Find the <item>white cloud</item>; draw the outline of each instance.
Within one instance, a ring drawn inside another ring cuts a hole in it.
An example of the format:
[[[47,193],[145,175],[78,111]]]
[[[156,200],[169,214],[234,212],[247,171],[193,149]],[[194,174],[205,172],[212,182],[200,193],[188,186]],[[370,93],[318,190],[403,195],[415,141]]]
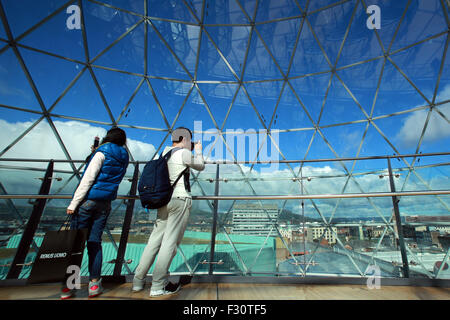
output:
[[[398,141],[405,147],[414,147],[418,144],[428,113],[428,109],[422,110],[411,113],[404,121],[400,129],[395,138]],[[423,140],[423,143],[432,143],[450,136],[450,126],[446,120],[436,112],[434,110],[431,114]],[[450,99],[450,85],[447,85],[440,93],[437,98],[437,101],[444,101]],[[443,105],[438,106],[439,111],[447,117],[447,119],[450,118],[450,104],[448,103]]]
[[[3,157],[16,158],[59,159],[66,159],[65,155],[50,126],[44,119],[15,145],[3,155]],[[90,148],[93,143],[95,135],[103,138],[106,134],[106,129],[82,122],[76,121],[53,121],[54,124],[62,140],[72,159],[77,160],[83,160],[90,152]],[[4,120],[0,119],[0,130],[4,138],[0,142],[0,149],[4,149],[8,145],[20,134],[32,125],[32,121],[11,123]],[[155,152],[155,147],[151,144],[136,140],[128,139],[127,145],[134,159],[144,161],[149,159]]]
[[[61,159],[67,159],[50,126],[47,121],[43,120],[1,157],[6,158]],[[95,136],[102,138],[106,135],[106,129],[82,122],[76,121],[53,121],[55,126],[65,146],[73,160],[84,160],[89,153]],[[40,182],[39,178],[44,174],[36,171],[25,171],[0,169],[0,181],[6,186],[9,193],[35,193],[39,188]],[[13,123],[0,119],[0,131],[2,135],[0,142],[0,150],[4,150],[9,144],[34,123],[30,121]],[[127,146],[135,160],[145,161],[150,159],[155,152],[155,146],[138,140],[128,139]],[[47,168],[48,163],[18,162],[0,162],[1,165],[24,167]],[[54,169],[72,171],[71,165],[65,163],[56,163]],[[129,184],[125,179],[119,192],[127,193],[129,189]],[[70,194],[78,181],[74,179],[74,183],[64,191]],[[127,175],[133,175],[133,166],[128,166]],[[59,173],[53,175],[68,178],[69,174],[65,176]],[[63,182],[54,182],[55,188]],[[78,167],[82,164],[78,163],[74,165]]]
[[[5,153],[2,157],[16,158],[66,159],[48,123],[43,120],[9,151]],[[284,195],[300,193],[300,186],[298,182],[292,181],[292,174],[286,165],[270,172],[250,171],[250,165],[241,165],[242,172],[248,177],[255,192],[260,195]],[[72,158],[79,160],[84,159],[88,153],[94,137],[98,135],[102,138],[106,133],[106,129],[77,121],[54,121],[55,125]],[[312,177],[311,181],[304,181],[305,190],[310,194],[335,194],[340,193],[347,179],[346,177],[332,178],[319,178],[325,176],[345,175],[343,169],[338,166],[334,167],[327,165],[320,166],[306,165],[303,169],[303,177]],[[37,193],[41,182],[38,178],[43,176],[43,172],[10,170],[0,169],[0,180],[4,185],[9,193]],[[240,170],[237,165],[221,165],[220,170],[220,178],[227,178],[228,182],[220,182],[220,195],[253,195],[252,190],[245,182]],[[341,201],[336,216],[368,215],[373,216],[378,215],[366,199],[361,199],[346,199]],[[3,134],[0,143],[1,151],[34,122],[28,121],[12,123],[0,119],[0,130]],[[389,191],[388,178],[380,179],[377,174],[354,177],[364,192],[376,192]],[[127,144],[135,159],[142,161],[148,160],[155,152],[154,146],[141,141],[128,139]],[[210,178],[215,179],[216,165],[207,165],[205,169],[199,176],[201,185],[207,195],[214,195],[214,184],[206,180]],[[319,209],[325,216],[329,216],[337,203],[338,199],[314,200]],[[417,212],[417,201],[420,200],[420,207],[424,209],[424,201],[417,197],[402,198],[401,210]],[[372,199],[384,216],[390,215],[392,207],[391,198]],[[298,214],[302,213],[299,200],[289,200],[285,207]],[[448,184],[444,176],[435,176],[432,183],[433,187],[445,188]],[[309,199],[306,203],[305,212],[307,216],[319,217]],[[63,176],[63,181],[54,181],[52,192],[54,192],[66,182],[69,176],[57,173],[53,176]],[[415,183],[415,179],[409,179],[407,190],[424,190],[425,186]],[[1,165],[29,166],[45,168],[47,164],[38,164],[10,163],[0,162]],[[362,192],[351,179],[345,192],[350,193],[357,193]],[[74,179],[61,193],[66,194],[72,193],[78,181]],[[119,190],[119,194],[127,194],[130,184],[125,178]],[[439,210],[440,205],[436,202],[434,196],[427,199],[427,208],[435,207]],[[220,201],[220,211],[227,210],[233,201]],[[204,210],[210,210],[205,201],[194,204],[194,208],[199,207]],[[54,168],[68,170],[72,170],[67,164],[57,164]],[[194,195],[202,195],[200,188],[195,184],[192,189]],[[127,175],[131,176],[133,172],[133,166],[129,166]],[[404,174],[398,181],[399,186],[403,184]],[[299,170],[299,166],[291,168],[296,174]],[[278,201],[280,208],[284,201]]]

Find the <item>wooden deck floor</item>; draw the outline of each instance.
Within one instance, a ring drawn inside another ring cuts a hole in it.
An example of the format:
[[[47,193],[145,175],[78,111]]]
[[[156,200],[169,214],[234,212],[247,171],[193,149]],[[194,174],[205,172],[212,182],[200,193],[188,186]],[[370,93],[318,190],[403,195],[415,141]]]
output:
[[[186,285],[177,293],[170,296],[155,298],[149,298],[150,284],[147,284],[145,290],[137,293],[131,293],[131,283],[123,284],[104,284],[105,290],[103,294],[95,299],[108,300],[189,300],[336,300],[450,300],[450,288],[402,286],[383,286],[379,289],[369,289],[365,286],[357,285],[311,285],[285,284],[279,285],[275,284],[223,283],[191,283]],[[0,287],[0,300],[59,300],[59,293],[60,287],[56,285],[28,285],[26,286]],[[88,300],[87,285],[82,285],[82,289],[78,290],[74,300]]]

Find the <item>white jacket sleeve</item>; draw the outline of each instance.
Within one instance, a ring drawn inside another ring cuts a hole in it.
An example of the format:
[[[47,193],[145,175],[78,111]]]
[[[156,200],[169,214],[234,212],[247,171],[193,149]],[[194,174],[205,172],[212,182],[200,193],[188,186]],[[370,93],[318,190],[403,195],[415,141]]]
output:
[[[105,158],[104,154],[100,152],[97,152],[92,159],[89,164],[78,187],[75,192],[72,201],[67,209],[71,210],[75,210],[84,198],[96,179],[104,162]]]
[[[195,156],[190,152],[186,149],[182,149],[182,158],[183,164],[195,170],[200,171],[204,170],[205,166],[203,157],[201,153],[195,153]]]

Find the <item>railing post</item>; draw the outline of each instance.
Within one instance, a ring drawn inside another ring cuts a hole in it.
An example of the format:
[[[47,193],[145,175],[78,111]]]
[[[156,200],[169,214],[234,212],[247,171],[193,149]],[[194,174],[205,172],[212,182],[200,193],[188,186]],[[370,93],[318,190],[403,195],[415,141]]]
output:
[[[214,263],[213,265],[215,253],[215,242],[217,225],[218,207],[218,202],[217,198],[214,202],[213,206],[214,210],[213,215],[213,222],[211,236],[211,246],[209,263],[209,275],[213,275]],[[219,164],[217,164],[216,171],[215,192],[215,196],[218,196],[219,192]]]
[[[124,261],[124,258],[132,219],[135,201],[136,199],[132,198],[127,200],[127,206],[122,229],[119,245],[116,258],[115,263],[112,280],[125,282],[125,278],[121,276],[121,272]],[[139,170],[139,165],[137,162],[135,166],[132,182],[130,190],[129,195],[133,197],[136,196],[137,187]]]
[[[403,266],[402,270],[405,278],[409,278],[409,265],[406,250],[403,234],[403,232],[401,220],[398,203],[399,201],[397,196],[392,196],[393,206],[396,223],[397,230],[399,243],[401,254]],[[387,157],[388,165],[389,176],[390,186],[391,192],[396,192],[391,165],[390,159]]]
[[[30,249],[36,230],[38,226],[44,209],[47,201],[44,197],[43,199],[37,199],[34,205],[21,239],[19,244],[14,258],[8,273],[6,279],[16,279],[19,277],[22,270],[22,266]],[[39,191],[39,195],[48,195],[50,190],[52,180],[54,164],[53,160],[50,160],[49,164],[46,171],[44,178]]]

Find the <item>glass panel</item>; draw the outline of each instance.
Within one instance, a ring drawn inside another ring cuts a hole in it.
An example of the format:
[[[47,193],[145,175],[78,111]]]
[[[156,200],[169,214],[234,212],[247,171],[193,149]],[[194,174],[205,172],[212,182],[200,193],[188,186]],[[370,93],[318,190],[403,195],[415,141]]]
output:
[[[91,148],[97,135],[100,139],[100,142],[106,136],[106,132],[111,128],[109,126],[105,126],[77,121],[67,121],[54,118],[53,122],[65,146],[73,160],[85,160],[87,156],[91,154]],[[53,148],[58,145],[56,144],[45,146],[48,148]],[[71,167],[67,164],[65,164],[67,170],[71,170]],[[79,167],[82,163],[75,163],[75,167]],[[55,168],[60,166],[63,164],[55,164]],[[46,159],[51,159],[51,153],[46,154],[50,157]],[[62,159],[60,158],[52,158],[55,159]]]
[[[274,117],[274,112],[277,102],[280,97],[283,86],[283,82],[279,81],[274,82],[254,83],[247,83],[244,87],[248,95],[256,109],[261,118],[264,123],[265,124],[258,127],[262,129],[265,128],[270,128],[275,118],[272,121],[272,117]]]
[[[403,230],[405,241],[408,251],[409,266],[412,277],[429,277],[431,275],[440,279],[449,279],[450,275],[448,267],[449,233],[449,203],[450,198],[447,196],[421,196],[419,197],[403,197],[400,205],[403,221]]]
[[[391,62],[387,61],[384,70],[374,111],[373,116],[377,116],[385,114],[389,114],[414,108],[415,107],[426,105],[426,101],[395,67]]]
[[[281,130],[289,128],[304,129],[313,127],[312,121],[307,114],[308,110],[304,105],[304,102],[300,103],[296,96],[294,94],[288,82],[284,87],[281,98],[278,103],[271,126],[271,129],[279,128]]]
[[[368,19],[368,15],[363,5],[359,3],[356,13],[354,17],[346,40],[339,58],[338,65],[348,65],[355,62],[362,61],[383,55],[383,51],[379,43],[376,35],[374,31],[366,27],[366,23]]]
[[[0,24],[0,38],[7,39],[7,36],[5,31],[3,27],[3,23],[1,26]]]
[[[431,36],[447,30],[448,28],[444,16],[441,5],[439,0],[430,0],[432,1],[420,2],[411,2],[402,21],[396,37],[391,50],[394,50],[407,46]]]
[[[7,51],[0,55],[0,72],[1,76],[0,80],[1,100],[1,104],[18,107],[39,111],[43,111],[42,110],[30,85],[12,49],[8,49]]]
[[[86,119],[100,121],[110,123],[112,119],[108,112],[92,77],[89,71],[86,70],[60,101],[56,105],[52,111],[54,114],[73,117],[81,119]]]
[[[334,76],[332,80],[332,83],[327,95],[326,100],[320,120],[320,125],[326,125],[366,119],[365,113],[361,110],[362,106],[358,105],[349,92],[338,78]]]
[[[226,61],[231,67],[238,77],[242,77],[243,65],[245,63],[246,51],[249,39],[251,28],[246,26],[242,27],[236,27],[231,28],[229,27],[207,27],[206,30],[211,37],[223,56],[225,57]],[[211,48],[211,57],[214,53],[213,48]]]
[[[284,21],[257,26],[257,30],[268,47],[276,62],[285,75],[292,67],[290,63],[298,33],[302,22],[302,19],[292,19]]]
[[[183,1],[179,0],[171,0],[170,4],[162,6],[159,0],[149,0],[148,4],[149,16],[152,17],[164,18],[169,19],[187,22],[197,22],[194,17],[189,11],[186,7]],[[195,12],[198,19],[201,19],[201,12],[202,2],[189,0],[187,2]]]
[[[446,101],[450,100],[450,52],[447,48],[447,53],[444,62],[444,64],[438,89],[437,93],[436,102],[439,102]]]
[[[142,1],[131,1],[111,0],[104,0],[101,2],[105,3],[130,11],[131,11],[137,14],[144,14],[144,4],[146,0]]]
[[[145,59],[144,48],[144,23],[141,24],[128,33],[126,36],[116,43],[103,54],[93,61],[93,64],[126,71],[140,74],[144,74],[144,63]]]
[[[72,5],[69,5],[56,15],[19,41],[19,43],[38,49],[81,61],[85,61],[85,56],[82,32],[80,28],[69,29],[68,27],[71,20],[72,10],[67,11]],[[42,7],[47,7],[47,3],[46,5],[42,5]]]
[[[427,98],[432,101],[440,69],[447,37],[445,35],[425,42],[421,44],[400,52],[396,54],[392,55],[392,59],[395,63]],[[428,68],[422,68],[425,64]]]
[[[13,36],[17,37],[51,14],[61,6],[61,1],[53,0],[47,1],[45,5],[32,0],[24,0],[19,2],[15,1],[6,1],[3,5]],[[65,24],[61,26],[62,28]]]
[[[258,9],[256,17],[256,22],[267,21],[286,17],[297,16],[301,15],[301,11],[294,0],[285,0],[279,1],[269,0],[265,0],[258,3]]]
[[[130,103],[120,119],[119,123],[125,125],[165,129],[170,125],[166,121],[165,116],[163,112],[159,107],[152,93],[151,87],[149,86],[147,81],[144,81]]]
[[[53,131],[46,120],[40,122],[20,140],[10,149],[4,154],[4,157],[24,159],[66,159],[65,155]],[[30,165],[30,163],[24,162],[7,162],[6,165],[26,167]],[[19,130],[20,134],[29,127],[33,123],[17,123],[14,125],[18,125],[22,128]],[[70,170],[70,167],[66,164],[59,164],[54,167],[56,168],[66,170]],[[33,167],[40,168],[46,168],[48,164],[42,163],[31,164]]]
[[[187,4],[187,8],[190,14],[194,17],[194,21],[198,22],[199,21],[202,19],[203,1],[204,0],[189,0],[183,3]]]
[[[35,124],[37,120],[41,118],[38,114],[29,113],[7,108],[1,108],[0,111],[1,115],[0,118],[0,129],[2,133],[2,139],[0,139],[0,148],[1,152],[7,152],[6,148],[10,146],[11,143],[21,135],[34,124]],[[10,157],[7,153],[6,157]]]
[[[93,3],[88,1],[89,2],[83,3],[83,9],[86,32],[90,57],[91,59],[95,57],[134,25],[141,19],[134,15],[130,14],[111,8]]]
[[[75,78],[82,71],[84,67],[83,65],[60,59],[55,58],[51,56],[35,52],[30,50],[19,48],[19,50],[25,62],[33,80],[47,109],[50,109],[63,92]],[[50,64],[52,67],[48,68]],[[85,70],[84,72],[89,72]]]
[[[155,155],[155,153],[159,154],[163,151],[165,146],[171,144],[170,136],[167,136],[167,132],[163,132],[159,131],[138,129],[132,128],[123,128],[127,135],[127,146],[132,156],[135,161],[143,161],[145,162],[151,160]],[[128,174],[132,176],[131,165],[128,170]]]
[[[149,73],[155,76],[166,77],[177,79],[191,79],[193,67],[195,66],[195,62],[192,58],[192,54],[193,50],[197,50],[198,34],[196,28],[189,28],[185,25],[160,21],[152,21],[152,25],[148,26],[148,67]],[[185,40],[189,38],[189,43]],[[191,57],[190,59],[184,60],[186,58]]]
[[[243,130],[243,128],[251,129],[254,131],[262,127],[261,121],[263,120],[257,117],[255,110],[250,103],[247,96],[242,88],[241,88],[238,93],[234,102],[234,103],[229,112],[229,114],[224,126],[224,129],[229,129],[230,134],[235,131],[239,129]]]
[[[390,141],[398,152],[404,154],[411,153],[415,153],[417,149],[424,125],[426,120],[427,110],[413,112],[412,113],[380,119],[374,122],[381,131]],[[413,113],[419,113],[421,116],[419,120],[417,116],[415,118]],[[415,120],[414,126],[411,123],[411,118]],[[407,131],[413,127],[415,132]]]
[[[314,130],[306,130],[308,131],[288,132],[280,132],[278,135],[278,141],[277,145],[287,160],[301,160],[305,158],[307,154],[309,144],[312,140],[314,134]],[[268,146],[265,142],[262,148],[262,152],[266,152],[265,154],[268,161],[272,159],[277,160],[281,160],[282,158],[277,156],[276,151],[276,147],[273,145],[272,147],[272,141],[270,141]],[[271,135],[274,139],[276,137],[275,132],[272,131]],[[296,167],[300,164],[292,164]],[[295,170],[296,172],[299,170]]]
[[[348,1],[339,6],[335,6],[330,8],[308,16],[308,19],[318,39],[318,41],[322,46],[328,58],[332,65],[334,64],[336,60],[347,29],[348,29],[350,19],[354,9],[355,1]]]
[[[174,122],[177,118],[182,107],[185,103],[186,98],[188,94],[192,94],[191,90],[192,84],[183,82],[175,81],[170,81],[155,79],[150,79],[151,85],[163,109],[163,111],[170,125],[173,126]]]
[[[282,79],[283,77],[278,67],[275,63],[274,60],[267,50],[258,34],[255,32],[253,32],[247,57],[245,73],[244,78],[245,81],[257,80],[276,79]]]
[[[238,86],[237,84],[206,84],[200,83],[198,86],[207,104],[210,109],[215,121],[220,128],[223,126],[236,93]],[[198,128],[201,131],[207,131],[214,128],[207,128],[202,126]]]
[[[179,24],[179,23],[160,21],[154,21],[153,24],[158,30],[160,32],[170,48],[182,63],[191,75],[194,75],[196,69],[198,44],[200,28],[198,26]],[[152,64],[155,68],[158,67],[156,63],[161,57],[154,53],[150,53],[150,58],[157,59]],[[154,42],[157,42],[157,39],[152,37],[149,44],[154,47]],[[186,72],[183,67],[179,72]],[[176,62],[177,68],[180,62]],[[172,58],[173,54],[168,57]],[[160,62],[164,63],[164,59]],[[165,71],[162,68],[161,71]],[[162,48],[164,50],[168,49]]]
[[[32,211],[33,207],[27,200],[2,200],[0,203],[0,214],[1,218],[0,237],[0,280],[4,280],[9,272],[10,266],[14,258],[26,224]],[[15,193],[14,184],[10,181],[9,181],[11,188],[3,185],[8,181],[7,175],[15,175],[18,171],[1,169],[0,172],[1,177],[0,194],[11,193]],[[33,261],[36,254],[36,249],[43,240],[39,237],[35,237],[33,240],[32,246],[26,257],[24,263],[28,264]],[[28,265],[23,267],[24,271],[22,274],[30,271],[30,266]],[[30,178],[28,178],[28,182],[33,182]],[[33,192],[37,192],[36,188]]]
[[[390,48],[392,41],[396,39],[394,36],[399,24],[401,23],[401,18],[404,13],[408,3],[408,0],[390,1],[388,2],[380,0],[375,0],[370,3],[366,3],[367,6],[372,5],[377,5],[380,9],[381,14],[380,17],[380,24],[381,28],[376,30],[381,40],[383,47],[386,52]],[[411,10],[411,7],[407,10]],[[397,33],[396,37],[399,35]]]
[[[5,279],[23,234],[27,222],[33,209],[34,199],[15,199],[1,201],[2,223],[5,229],[2,233],[3,241],[1,251],[2,256],[1,258],[0,279]],[[20,164],[7,162],[6,165],[13,165],[22,167],[24,169],[12,169],[4,168],[0,169],[0,194],[38,194],[48,163],[42,163],[24,162]],[[43,239],[43,235],[42,230],[38,229],[36,233],[24,262],[25,263],[20,274],[19,279],[27,278],[38,249]],[[46,209],[43,215],[43,219],[46,212],[51,211]],[[56,220],[51,222],[57,224]]]
[[[239,24],[250,23],[246,16],[242,11],[236,0],[231,1],[224,2],[222,1],[209,1],[206,5],[205,12],[204,23],[209,24]]]
[[[240,76],[238,73],[242,65],[244,55],[241,48],[236,54],[240,56],[234,56],[233,47],[233,43],[239,42],[243,43],[242,39],[248,31],[244,28],[239,29],[233,32],[234,29],[222,27],[209,27],[202,33],[201,46],[199,56],[197,75],[199,80],[232,81],[237,81]],[[220,50],[222,55],[218,54]]]
[[[353,67],[343,69],[338,71],[337,74],[348,89],[368,115],[371,115],[374,102],[376,96],[378,85],[385,60],[383,59],[378,59],[373,61],[364,63]]]
[[[373,156],[379,154],[391,154],[395,152],[393,148],[395,148],[391,141],[395,135],[390,135],[386,137],[386,134],[381,130],[380,130],[385,136],[383,136],[372,123],[369,126],[362,145],[361,149],[360,156]],[[391,122],[391,126],[392,125],[398,126],[398,122]],[[390,130],[395,131],[394,127],[391,127]],[[378,120],[374,124],[378,126]]]
[[[302,103],[303,105],[302,109],[306,109],[305,113],[310,115],[306,117],[311,123],[313,125],[318,122],[321,115],[322,106],[323,106],[325,97],[330,81],[330,74],[322,74],[324,75],[310,76],[302,78],[294,79],[289,80],[290,88],[293,92],[296,98],[295,100],[300,99],[301,103],[299,102],[300,106]]]
[[[194,88],[186,102],[183,107],[179,112],[178,118],[176,120],[173,125],[173,128],[184,127],[196,130],[196,125],[204,129],[202,130],[212,130],[217,131],[217,123],[214,118],[211,117],[211,110],[209,109],[209,105],[205,104],[204,98],[198,90]]]
[[[138,77],[122,73],[109,71],[95,67],[94,72],[113,115],[116,121],[126,116],[129,111],[125,107],[131,99],[142,79]]]
[[[330,70],[331,68],[324,54],[323,47],[321,48],[318,43],[309,23],[303,23],[303,24],[293,60],[289,75],[292,76],[297,76]]]
[[[322,129],[322,132],[333,149],[341,158],[352,157],[358,156],[360,149],[361,142],[367,127],[367,123],[357,123],[348,125],[331,127]]]
[[[267,274],[273,274],[276,270],[276,239],[277,233],[275,224],[278,218],[278,212],[277,205],[270,202],[236,201],[231,209],[226,213],[222,213],[219,223],[219,231],[216,237],[215,258],[215,262],[223,262],[214,266],[214,273],[226,272],[237,274],[250,274],[254,275]]]

